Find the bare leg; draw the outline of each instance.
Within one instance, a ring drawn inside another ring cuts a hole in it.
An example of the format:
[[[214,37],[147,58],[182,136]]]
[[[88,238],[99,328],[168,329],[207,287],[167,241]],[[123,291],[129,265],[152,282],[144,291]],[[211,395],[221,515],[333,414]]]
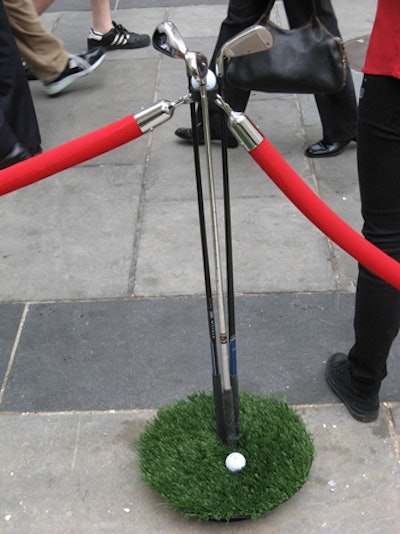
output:
[[[132,49],[144,47],[150,45],[150,37],[145,34],[141,35],[126,29],[123,25],[113,22],[111,11],[110,0],[90,0],[92,13],[92,27],[89,33],[87,41],[89,50],[95,47],[102,46],[108,50],[119,49]]]
[[[33,0],[33,3],[35,7],[38,14],[40,15],[52,4],[54,0]]]
[[[111,30],[113,26],[112,21],[110,4],[110,0],[91,0],[92,17],[93,25],[93,29],[97,32],[104,34]]]
[[[93,25],[93,29],[98,32],[104,34],[111,30],[113,26],[112,21],[110,4],[110,0],[91,0],[92,18]],[[33,0],[33,3],[39,15],[41,15],[55,0]]]

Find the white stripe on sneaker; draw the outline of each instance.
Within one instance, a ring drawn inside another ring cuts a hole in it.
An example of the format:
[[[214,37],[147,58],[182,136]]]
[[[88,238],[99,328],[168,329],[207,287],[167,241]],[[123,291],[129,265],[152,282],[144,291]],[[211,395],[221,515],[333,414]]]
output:
[[[123,45],[125,46],[128,42],[128,40],[124,34],[116,34],[111,44],[111,46],[119,46]]]

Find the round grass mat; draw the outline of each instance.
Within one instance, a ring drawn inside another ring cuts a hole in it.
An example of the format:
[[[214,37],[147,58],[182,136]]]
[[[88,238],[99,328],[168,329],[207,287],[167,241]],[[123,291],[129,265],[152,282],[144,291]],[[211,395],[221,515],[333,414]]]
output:
[[[247,464],[241,472],[230,472],[225,466],[225,458],[233,450],[222,444],[216,435],[213,396],[205,393],[200,393],[160,409],[155,418],[148,422],[137,443],[140,468],[148,485],[163,496],[170,506],[181,511],[186,517],[196,517],[201,520],[229,520],[241,518],[250,518],[254,519],[285,502],[299,490],[308,478],[314,451],[312,440],[300,417],[286,402],[258,395],[245,393],[240,393],[240,433],[236,450],[245,456]]]

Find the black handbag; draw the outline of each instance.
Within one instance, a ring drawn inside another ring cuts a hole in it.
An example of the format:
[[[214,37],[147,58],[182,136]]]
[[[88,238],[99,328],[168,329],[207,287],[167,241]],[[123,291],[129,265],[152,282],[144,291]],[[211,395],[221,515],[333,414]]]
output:
[[[314,0],[312,18],[302,26],[288,30],[280,27],[269,20],[269,14],[274,2],[272,1],[259,23],[265,25],[272,34],[273,42],[271,49],[260,52],[233,58],[225,65],[225,78],[230,85],[243,89],[277,93],[304,93],[308,94],[329,93],[335,93],[341,90],[345,84],[347,72],[347,59],[344,45],[342,39],[330,33],[318,18]]]

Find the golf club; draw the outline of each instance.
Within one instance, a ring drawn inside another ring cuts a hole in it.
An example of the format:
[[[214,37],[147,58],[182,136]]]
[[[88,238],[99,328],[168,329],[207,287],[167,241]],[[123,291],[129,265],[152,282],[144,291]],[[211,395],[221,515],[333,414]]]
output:
[[[224,74],[224,61],[237,57],[263,51],[267,50],[273,46],[273,37],[269,30],[263,25],[256,24],[256,25],[251,26],[238,34],[224,44],[219,53],[216,64],[217,68],[217,75],[222,78]]]
[[[199,151],[199,142],[195,108],[194,102],[191,106],[191,115],[195,166],[200,226],[207,305],[209,324],[214,400],[217,428],[217,434],[223,442],[231,443],[234,438],[231,434],[232,430],[226,422],[231,419],[231,414],[226,412],[229,401],[224,400],[228,396],[224,385],[224,395],[222,395],[221,378],[219,369],[217,345],[216,340],[215,319],[213,305],[206,228],[204,210],[204,203],[201,178]],[[206,83],[207,85],[208,62],[206,57],[198,52],[186,51],[184,58],[186,65],[186,71],[190,90],[192,77],[199,84],[202,101],[202,109],[204,114],[203,96],[208,101]],[[211,153],[210,140],[205,140],[210,184],[210,171]],[[220,315],[225,311],[219,307],[219,324],[221,325]],[[217,296],[219,286],[218,275],[216,275]],[[220,339],[226,338],[226,333],[222,335],[223,329],[220,334]],[[223,355],[221,355],[223,367],[224,365]],[[222,326],[226,322],[223,317]]]
[[[187,74],[188,77],[193,77],[198,83],[198,84],[202,83],[206,80],[208,72],[208,60],[204,55],[199,52],[187,51],[185,54],[184,59],[186,64]]]
[[[193,137],[193,148],[195,171],[197,194],[200,231],[203,264],[207,311],[211,358],[212,377],[214,405],[216,420],[216,428],[217,434],[221,442],[225,443],[225,431],[221,377],[219,368],[215,320],[211,283],[207,236],[204,208],[204,200],[201,175],[198,132],[196,122],[196,115],[195,104],[193,101],[190,105],[191,118]]]
[[[153,34],[152,39],[153,47],[160,52],[170,57],[184,59],[187,49],[186,45],[182,37],[176,27],[172,22],[166,21],[159,24]]]
[[[224,111],[220,108],[221,142],[223,186],[224,210],[225,234],[226,275],[227,291],[227,298],[228,320],[229,344],[230,378],[232,390],[234,410],[236,436],[238,436],[240,427],[239,418],[239,391],[237,367],[236,328],[235,314],[234,295],[233,257],[232,240],[231,213],[229,175],[227,137],[227,129],[226,116]],[[220,90],[223,94],[223,83],[220,83]]]
[[[195,78],[198,83],[206,79],[208,71],[208,62],[206,57],[199,52],[189,51],[180,33],[173,22],[167,21],[158,25],[152,36],[152,43],[154,48],[165,55],[174,58],[184,59],[186,65],[187,75]]]
[[[228,162],[227,153],[227,134],[226,115],[221,108],[222,165],[223,173],[224,200],[225,238],[226,247],[227,287],[228,320],[229,342],[230,373],[235,417],[236,436],[239,431],[239,393],[237,369],[236,336],[233,271],[231,217]],[[224,98],[224,61],[232,58],[266,50],[272,46],[272,36],[265,26],[259,25],[253,25],[224,44],[217,58],[217,69],[220,93]]]
[[[209,184],[210,205],[211,217],[211,225],[213,237],[213,242],[215,269],[216,292],[218,311],[221,354],[223,393],[225,432],[225,443],[230,447],[235,447],[237,442],[233,396],[230,375],[230,363],[228,351],[228,337],[226,329],[225,316],[224,295],[222,277],[220,243],[218,225],[214,174],[211,150],[211,141],[207,89],[204,81],[200,85],[201,106],[202,112],[204,138]]]
[[[207,307],[212,369],[213,388],[217,435],[225,443],[227,438],[226,425],[226,418],[224,414],[224,403],[218,357],[215,321],[211,283],[208,249],[204,208],[204,200],[202,187],[199,151],[199,142],[196,121],[195,103],[191,102],[191,118],[192,124],[194,157],[201,240]],[[205,56],[197,52],[188,51],[186,46],[179,32],[172,22],[164,22],[159,25],[153,35],[153,46],[162,53],[170,57],[184,59],[186,66],[186,71],[188,79],[189,90],[191,90],[191,77],[205,90],[206,97],[207,90],[205,86],[208,70],[208,62]]]
[[[208,66],[206,58],[200,53],[187,51],[185,55],[185,59],[187,66],[187,74],[192,76],[199,83],[203,123],[203,127],[209,180],[211,213],[211,220],[213,235],[216,287],[220,331],[221,357],[223,375],[223,409],[225,428],[225,441],[227,445],[232,447],[236,445],[238,430],[238,402],[236,360],[235,356],[236,346],[235,334],[233,325],[233,336],[228,357],[227,336],[225,321],[224,296],[221,268],[221,260],[215,194],[215,187],[211,151],[211,142],[209,118],[207,86],[207,78]],[[231,369],[235,369],[236,403],[234,396],[231,381]],[[227,249],[230,255],[229,263],[229,271],[232,272],[232,263],[231,244]],[[233,308],[233,284],[229,283],[231,294],[229,300]],[[224,164],[224,173],[227,179],[227,153]],[[231,240],[229,219],[227,237]],[[228,201],[228,209],[226,213],[230,220],[229,198]],[[192,121],[192,128],[197,132],[196,121],[194,121],[194,129]],[[225,152],[227,152],[226,141],[225,142]]]
[[[221,378],[219,367],[215,320],[211,283],[208,249],[204,207],[204,200],[202,186],[200,165],[198,135],[196,124],[196,116],[195,107],[194,103],[191,107],[193,135],[193,143],[196,177],[196,181],[200,229],[204,274],[206,299],[210,345],[214,403],[215,409],[217,434],[221,441],[225,442],[225,432],[222,391]]]
[[[224,210],[226,247],[227,289],[229,345],[230,377],[232,390],[235,419],[236,435],[239,431],[239,393],[237,369],[236,338],[236,332],[234,298],[233,263],[230,198],[229,177],[227,151],[227,129],[225,113],[221,107],[222,159],[224,194]],[[224,44],[217,59],[217,71],[222,99],[224,95],[224,61],[232,58],[262,51],[269,49],[273,43],[272,35],[266,27],[261,25],[253,25],[237,35]]]

